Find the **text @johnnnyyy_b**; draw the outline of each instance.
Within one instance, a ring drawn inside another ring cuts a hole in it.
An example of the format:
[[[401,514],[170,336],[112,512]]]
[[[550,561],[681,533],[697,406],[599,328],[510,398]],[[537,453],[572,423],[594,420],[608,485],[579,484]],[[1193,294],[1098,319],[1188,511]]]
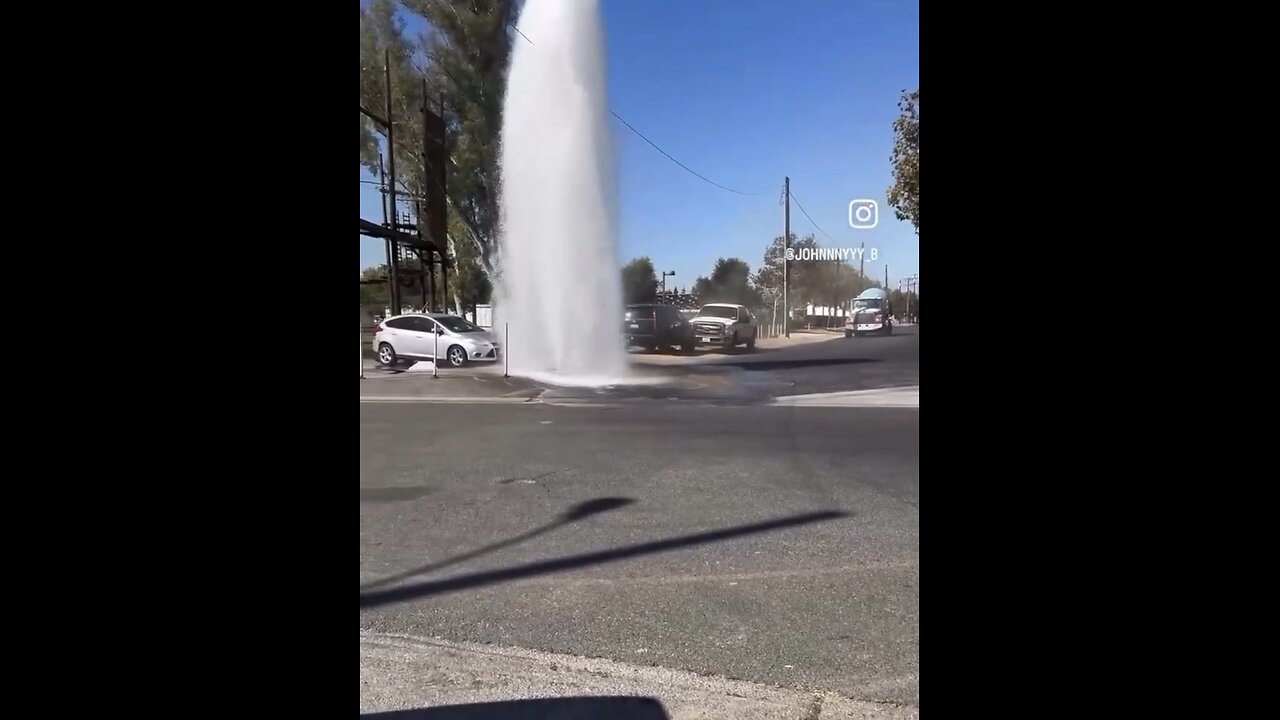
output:
[[[830,260],[835,261],[863,260],[870,261],[878,260],[878,249],[861,247],[853,248],[848,247],[842,248],[795,248],[787,247],[785,253],[786,261]]]

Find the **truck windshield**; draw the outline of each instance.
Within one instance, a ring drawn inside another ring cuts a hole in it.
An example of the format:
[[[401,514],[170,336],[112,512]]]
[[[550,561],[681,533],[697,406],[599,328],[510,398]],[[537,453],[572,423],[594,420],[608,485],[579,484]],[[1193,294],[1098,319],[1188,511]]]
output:
[[[738,314],[738,309],[734,307],[718,306],[704,306],[698,314],[705,317],[737,318]]]
[[[880,309],[882,305],[881,299],[861,299],[855,301],[853,306],[855,310]]]

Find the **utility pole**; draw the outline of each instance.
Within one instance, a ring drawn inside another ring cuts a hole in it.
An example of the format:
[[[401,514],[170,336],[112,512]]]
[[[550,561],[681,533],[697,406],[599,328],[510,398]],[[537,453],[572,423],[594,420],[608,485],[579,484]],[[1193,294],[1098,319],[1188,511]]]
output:
[[[381,186],[382,219],[384,227],[390,227],[387,202],[388,202],[388,193],[387,178],[383,161],[383,155],[379,152],[379,179]],[[394,242],[391,238],[387,238],[385,242],[387,278],[388,282],[388,304],[389,316],[395,315],[399,312],[391,309],[391,285],[392,279],[390,274],[393,260]]]
[[[905,278],[899,284],[905,283],[906,287],[907,318],[910,319],[910,303],[913,285],[918,293],[918,275]]]
[[[889,286],[889,269],[886,262],[885,269],[885,275],[883,289],[886,295],[886,306],[891,301],[891,298]],[[886,307],[886,313],[891,313],[891,308]]]
[[[422,288],[425,308],[432,312],[436,311],[435,252],[418,249],[418,253],[422,268]],[[428,183],[431,177],[430,161],[425,161],[422,175],[421,192],[417,200],[417,225],[419,240],[427,241],[430,234],[428,227],[431,223],[430,213],[438,212],[436,208],[426,208],[426,195],[430,192]],[[430,139],[428,96],[427,83],[425,77],[421,79],[422,107],[421,105],[424,160]],[[429,239],[434,243],[437,239],[433,237]]]
[[[860,243],[860,277],[865,285],[864,257],[865,253],[865,242]]]
[[[384,54],[384,61],[386,92],[387,149],[389,170],[388,198],[390,222],[389,228],[394,230],[398,213],[396,203],[396,176],[391,75],[389,49]],[[394,239],[390,239],[391,254],[389,270],[390,298],[393,316],[402,313],[399,282],[398,261],[399,250]]]
[[[446,313],[450,311],[448,272],[449,263],[448,248],[448,236],[446,224],[441,222],[440,227],[445,228],[436,241],[439,245],[440,263],[440,281],[442,305],[442,311]],[[441,120],[438,128],[441,133],[438,139],[441,148],[446,147],[443,122],[445,98],[442,92],[438,103],[439,111],[438,116]],[[436,208],[441,216],[446,217],[448,199],[446,191],[442,184],[440,188],[441,200],[440,208]],[[447,149],[441,156],[441,163],[442,167],[447,165],[448,159]],[[443,171],[438,171],[438,178],[447,177]],[[428,140],[424,136],[424,149]],[[426,101],[424,96],[424,106]]]
[[[789,248],[789,226],[790,210],[789,177],[784,177],[784,229],[783,276],[783,302],[784,318],[783,322],[784,336],[789,338],[789,314],[790,309],[789,300],[789,265],[786,252]]]

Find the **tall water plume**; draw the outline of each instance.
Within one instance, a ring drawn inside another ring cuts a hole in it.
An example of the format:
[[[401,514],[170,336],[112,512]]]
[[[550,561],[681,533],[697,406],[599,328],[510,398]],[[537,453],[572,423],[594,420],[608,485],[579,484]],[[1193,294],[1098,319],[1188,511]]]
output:
[[[617,222],[616,177],[607,99],[604,42],[598,0],[526,0],[517,25],[523,37],[515,37],[504,106],[501,155],[501,199],[503,214],[498,258],[500,272],[495,307],[497,331],[508,328],[507,348],[512,373],[566,383],[605,384],[618,381],[626,373],[627,363],[621,336],[622,295],[616,233]]]

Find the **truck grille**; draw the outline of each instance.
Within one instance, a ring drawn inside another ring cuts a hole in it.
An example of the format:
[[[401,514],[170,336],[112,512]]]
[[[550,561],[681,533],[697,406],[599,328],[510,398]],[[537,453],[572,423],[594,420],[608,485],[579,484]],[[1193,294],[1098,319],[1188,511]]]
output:
[[[723,326],[713,323],[694,323],[694,329],[698,335],[718,336],[723,334]]]

